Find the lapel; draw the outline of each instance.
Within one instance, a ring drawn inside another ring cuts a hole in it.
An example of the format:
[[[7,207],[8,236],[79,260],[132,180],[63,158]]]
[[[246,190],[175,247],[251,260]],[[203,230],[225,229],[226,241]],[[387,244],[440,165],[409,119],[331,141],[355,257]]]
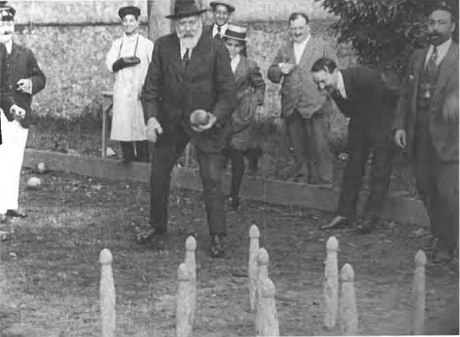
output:
[[[441,66],[439,76],[438,83],[435,90],[433,99],[438,95],[442,88],[446,85],[447,81],[450,76],[449,76],[454,68],[453,66],[454,62],[458,62],[458,45],[452,41],[448,51],[444,58],[441,62]]]
[[[185,69],[184,68],[181,57],[180,50],[180,43],[179,39],[176,34],[173,34],[171,40],[169,47],[170,50],[168,54],[170,58],[170,59],[169,63],[175,67],[180,73],[183,73]],[[192,52],[192,56],[193,58],[193,54]]]
[[[355,95],[353,88],[353,85],[350,72],[352,71],[352,68],[348,68],[350,69],[346,69],[340,70],[342,76],[345,90],[346,98],[341,97],[343,98],[341,99],[347,100],[351,100]]]
[[[317,48],[317,44],[314,38],[310,35],[310,38],[306,45],[305,49],[304,49],[303,53],[299,62],[299,65],[308,63],[314,56]]]
[[[235,82],[238,85],[240,81],[244,79],[244,74],[246,70],[247,66],[247,60],[244,56],[240,56],[240,60],[238,64],[234,74]]]
[[[285,63],[289,63],[296,64],[295,60],[294,49],[294,45],[292,41],[290,41],[286,44],[286,48],[282,62]]]

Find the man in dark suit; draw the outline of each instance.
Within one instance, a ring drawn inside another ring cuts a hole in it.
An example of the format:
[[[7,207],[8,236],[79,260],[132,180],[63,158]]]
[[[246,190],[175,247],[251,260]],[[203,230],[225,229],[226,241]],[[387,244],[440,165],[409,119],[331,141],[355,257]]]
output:
[[[350,119],[348,130],[348,151],[349,155],[344,173],[337,214],[331,223],[321,227],[321,229],[329,229],[350,225],[355,217],[360,188],[369,154],[372,154],[370,177],[370,193],[363,214],[363,220],[358,222],[358,228],[361,233],[368,233],[374,229],[381,219],[385,198],[388,192],[391,173],[391,165],[394,146],[392,142],[391,128],[396,102],[396,95],[384,82],[378,72],[361,66],[338,70],[335,62],[328,58],[321,58],[314,63],[311,69],[313,78],[319,89],[330,93],[340,111]]]
[[[289,138],[295,157],[296,164],[289,174],[285,174],[285,178],[291,178],[295,181],[328,187],[332,187],[333,169],[333,157],[329,145],[328,138],[330,130],[330,118],[332,111],[332,105],[327,96],[319,91],[312,80],[310,70],[314,61],[322,57],[337,58],[330,44],[318,37],[311,36],[308,16],[303,13],[292,13],[289,18],[289,27],[290,41],[282,45],[267,73],[268,80],[276,84],[281,83],[281,90],[282,110],[281,115],[285,122]]]
[[[394,127],[396,144],[405,151],[412,162],[418,191],[426,207],[430,220],[431,233],[436,240],[432,257],[434,262],[445,262],[451,260],[457,243],[459,225],[458,166],[458,152],[459,142],[458,127],[459,55],[458,44],[452,41],[452,36],[456,23],[455,14],[450,7],[443,3],[438,3],[430,13],[428,21],[429,47],[415,51],[408,64],[403,89],[398,105]]]
[[[12,107],[9,112],[4,110],[2,127],[3,135],[3,143],[0,149],[0,162],[9,164],[2,167],[2,173],[0,177],[0,214],[12,217],[26,217],[25,213],[19,210],[18,201],[20,176],[25,148],[28,134],[28,128],[32,121],[31,108],[32,96],[44,88],[46,79],[39,67],[32,51],[27,48],[17,44],[13,40],[15,11],[13,7],[8,6],[0,8],[0,16],[3,33],[0,37],[0,42],[5,44],[7,55],[5,62],[5,73],[1,75],[5,77],[5,89],[8,93],[13,95],[15,103],[21,108],[22,112],[18,114]]]
[[[197,7],[193,0],[182,0],[175,3],[174,14],[167,16],[175,22],[176,32],[156,40],[152,59],[143,88],[142,99],[149,140],[155,143],[151,175],[151,211],[150,222],[152,229],[138,238],[142,241],[163,237],[167,229],[167,208],[170,185],[170,177],[173,166],[190,140],[195,147],[203,185],[205,206],[211,239],[211,257],[220,257],[224,255],[223,238],[226,234],[226,223],[221,179],[222,171],[222,150],[228,143],[231,132],[231,115],[237,104],[236,91],[228,53],[223,43],[203,33],[202,11]],[[199,126],[190,124],[190,115],[197,110],[203,110],[207,112],[208,121]]]

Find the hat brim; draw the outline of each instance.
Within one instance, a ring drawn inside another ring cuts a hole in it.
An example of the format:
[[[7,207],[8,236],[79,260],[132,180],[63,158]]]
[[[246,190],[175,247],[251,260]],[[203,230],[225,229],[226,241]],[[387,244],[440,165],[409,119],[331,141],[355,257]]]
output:
[[[172,20],[179,19],[194,16],[200,15],[208,11],[205,9],[203,10],[196,11],[185,13],[176,14],[172,14],[164,17],[168,19],[174,19]]]
[[[221,37],[223,38],[235,40],[242,42],[246,42],[249,40],[246,38],[241,38],[233,36],[225,35],[225,34]]]
[[[217,6],[218,5],[222,5],[228,8],[229,12],[233,12],[235,11],[235,7],[232,6],[228,4],[222,2],[216,1],[212,1],[211,3],[210,1],[210,6],[213,7]]]

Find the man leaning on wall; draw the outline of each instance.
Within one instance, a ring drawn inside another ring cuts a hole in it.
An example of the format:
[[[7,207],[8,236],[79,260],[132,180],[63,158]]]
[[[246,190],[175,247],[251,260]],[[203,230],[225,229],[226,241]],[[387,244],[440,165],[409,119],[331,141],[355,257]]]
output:
[[[281,83],[282,117],[285,121],[290,142],[294,152],[295,160],[295,167],[285,176],[295,181],[328,187],[332,187],[333,164],[333,157],[329,146],[330,118],[332,105],[326,94],[319,91],[313,81],[310,70],[314,61],[322,57],[327,57],[337,62],[337,56],[330,45],[320,38],[310,36],[310,22],[308,16],[303,13],[293,13],[288,19],[290,40],[281,47],[268,71],[268,79],[274,83]]]

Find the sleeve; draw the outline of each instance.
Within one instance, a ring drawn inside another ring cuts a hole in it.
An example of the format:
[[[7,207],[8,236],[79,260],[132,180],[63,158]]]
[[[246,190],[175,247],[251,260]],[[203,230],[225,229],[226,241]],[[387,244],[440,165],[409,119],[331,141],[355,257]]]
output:
[[[214,105],[211,111],[216,118],[218,123],[221,124],[225,122],[231,115],[237,105],[237,98],[234,77],[231,67],[231,60],[228,51],[222,43],[216,43],[215,66],[215,74],[214,78],[217,95],[216,103]]]
[[[113,68],[112,68],[115,61],[117,60],[118,56],[118,52],[119,48],[117,40],[113,42],[111,47],[106,57],[106,65],[107,69],[111,72],[113,72]]]
[[[0,44],[0,59],[1,57],[0,63],[1,67],[0,72],[0,105],[4,113],[8,120],[12,120],[13,118],[10,113],[11,107],[15,104],[13,92],[10,90],[8,90],[8,86],[7,79],[4,75],[6,74],[6,62],[5,58],[6,54],[6,50],[3,44]]]
[[[250,76],[250,81],[252,85],[255,89],[255,94],[258,100],[259,105],[263,105],[264,101],[265,91],[266,85],[259,68],[256,62],[252,62],[251,64],[251,68],[249,76]]]
[[[46,83],[46,77],[40,68],[32,51],[29,51],[28,62],[28,74],[29,78],[32,82],[32,95],[34,95],[41,91],[45,87]]]
[[[280,49],[275,57],[274,61],[272,63],[269,68],[267,72],[267,76],[270,81],[276,84],[280,83],[283,76],[280,69],[279,64],[283,61],[282,54],[282,49]]]
[[[161,65],[160,44],[156,43],[153,49],[152,59],[148,69],[146,77],[144,83],[141,96],[141,100],[143,108],[146,123],[152,117],[158,118],[159,101],[161,96],[161,91],[162,76]]]
[[[393,123],[392,130],[404,130],[406,125],[405,124],[407,114],[410,109],[410,99],[411,101],[410,92],[411,92],[410,88],[412,83],[411,83],[414,79],[412,73],[413,64],[415,56],[413,55],[408,63],[404,72],[403,82],[399,90],[399,96],[396,107],[395,116]]]

